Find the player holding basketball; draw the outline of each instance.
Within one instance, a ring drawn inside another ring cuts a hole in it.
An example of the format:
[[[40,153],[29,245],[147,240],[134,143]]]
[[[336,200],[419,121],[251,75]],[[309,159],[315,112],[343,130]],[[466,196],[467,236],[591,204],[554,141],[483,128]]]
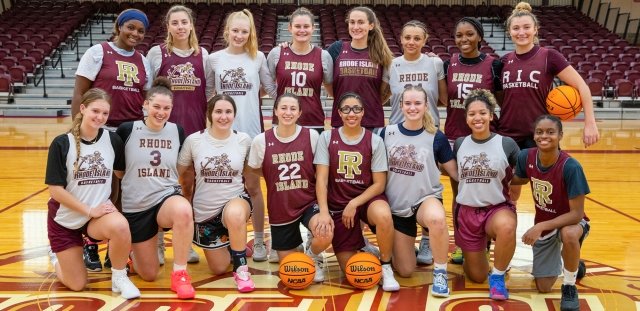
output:
[[[173,242],[174,262],[171,277],[171,290],[177,293],[178,298],[183,299],[194,298],[195,292],[186,269],[187,260],[193,229],[193,213],[189,201],[182,196],[178,180],[177,162],[178,154],[184,140],[182,127],[168,121],[171,113],[173,96],[170,81],[164,77],[154,79],[153,86],[147,93],[143,106],[148,115],[144,120],[124,123],[119,126],[117,133],[125,143],[124,151],[126,163],[126,168],[122,183],[122,201],[123,213],[128,220],[132,238],[132,257],[136,273],[145,281],[154,281],[157,277],[159,269],[159,260],[157,254],[157,234],[159,230],[173,230]]]
[[[449,60],[444,61],[444,69],[446,76],[448,98],[447,113],[445,124],[445,133],[452,148],[456,139],[470,135],[471,131],[466,121],[466,114],[464,106],[464,100],[473,89],[486,89],[495,94],[502,90],[501,78],[502,64],[499,60],[478,50],[484,37],[482,25],[478,20],[472,17],[463,17],[456,24],[454,36],[456,45],[461,53],[454,53]],[[461,249],[457,247],[451,255],[452,262],[456,264],[462,264],[463,258]],[[457,195],[458,182],[451,177],[450,181],[454,197]],[[491,127],[497,127],[497,116],[495,115]],[[424,236],[421,245],[421,249],[424,241]]]
[[[245,168],[251,144],[251,140],[247,134],[231,130],[237,113],[235,101],[229,95],[218,94],[208,101],[207,118],[211,126],[205,130],[193,134],[188,137],[179,157],[178,169],[181,174],[195,168],[196,174],[196,186],[193,195],[193,204],[196,224],[192,242],[204,249],[210,271],[216,275],[225,273],[232,260],[234,280],[240,292],[250,292],[256,288],[248,270],[246,255],[247,225],[252,209],[250,197],[245,191],[244,176]]]
[[[560,142],[563,136],[562,124],[559,118],[547,114],[537,118],[534,124],[534,138],[537,147],[522,150],[519,154],[513,183],[522,184],[531,181],[531,188],[535,205],[535,224],[521,237],[524,243],[533,246],[533,273],[538,291],[544,293],[550,292],[562,268],[563,278],[561,305],[561,310],[580,310],[580,305],[575,284],[578,276],[581,244],[590,231],[589,220],[584,212],[584,198],[590,191],[583,169],[576,160],[560,149]]]
[[[464,102],[467,115],[466,119],[472,133],[465,137],[457,138],[454,147],[454,155],[457,159],[459,183],[454,219],[455,239],[456,245],[462,249],[465,260],[463,266],[466,277],[477,283],[483,283],[489,274],[490,299],[505,300],[509,298],[504,278],[508,265],[515,251],[516,210],[509,197],[508,185],[511,180],[519,149],[513,139],[490,132],[490,124],[493,118],[496,101],[494,97],[488,90],[478,89],[469,93]],[[486,253],[487,238],[495,239],[494,258],[494,267],[490,269]]]
[[[277,81],[276,93],[270,94],[274,99],[286,93],[296,94],[305,111],[300,117],[298,123],[303,126],[315,129],[321,132],[324,128],[325,117],[320,98],[322,84],[329,95],[333,96],[332,88],[333,72],[333,61],[329,53],[321,48],[311,44],[311,40],[314,30],[314,15],[307,9],[303,7],[297,9],[290,15],[288,29],[292,36],[292,43],[285,46],[275,46],[268,54],[267,61],[270,75]]]
[[[357,94],[348,92],[342,95],[336,105],[344,125],[322,133],[319,139],[314,160],[316,167],[316,196],[321,210],[329,210],[335,226],[332,244],[341,268],[344,272],[347,260],[365,245],[361,229],[360,221],[366,222],[375,234],[380,248],[380,258],[382,265],[382,286],[384,291],[399,291],[399,285],[394,277],[391,263],[394,235],[393,221],[384,191],[386,181],[387,161],[384,143],[380,137],[365,129],[361,124],[365,110],[362,98]]]
[[[278,126],[260,134],[253,140],[248,164],[259,174],[264,176],[267,187],[267,206],[269,213],[269,222],[271,226],[272,246],[277,252],[280,259],[295,251],[296,247],[302,243],[300,228],[301,223],[312,233],[311,240],[305,253],[313,258],[316,269],[314,282],[324,282],[323,257],[321,253],[330,245],[333,237],[333,221],[327,209],[322,210],[317,203],[315,191],[315,168],[312,161],[319,135],[314,131],[296,124],[303,112],[298,97],[292,94],[286,93],[277,98],[273,113],[278,118]]]
[[[449,237],[442,197],[443,186],[440,181],[440,164],[452,178],[457,179],[456,163],[451,152],[451,148],[444,134],[435,127],[434,121],[429,112],[428,96],[426,90],[419,86],[407,86],[401,94],[400,104],[404,117],[403,123],[386,126],[380,133],[386,147],[389,166],[385,193],[389,200],[395,230],[393,248],[393,266],[401,277],[410,277],[416,267],[415,240],[417,235],[416,222],[422,227],[429,227],[430,241],[435,259],[431,294],[438,297],[449,297],[449,290],[447,279],[447,258]]]
[[[83,263],[83,233],[93,241],[110,240],[109,247],[112,259],[112,291],[120,294],[125,299],[139,298],[140,292],[127,276],[126,265],[131,244],[131,237],[127,221],[110,201],[111,187],[111,179],[113,175],[122,177],[124,168],[124,160],[122,152],[122,141],[117,135],[102,128],[107,121],[110,110],[110,96],[101,89],[90,89],[80,98],[79,111],[74,118],[72,129],[68,133],[58,136],[53,140],[49,149],[45,181],[48,186],[51,198],[48,203],[47,229],[50,246],[49,255],[58,279],[71,290],[80,291],[84,289],[87,283],[87,272]]]

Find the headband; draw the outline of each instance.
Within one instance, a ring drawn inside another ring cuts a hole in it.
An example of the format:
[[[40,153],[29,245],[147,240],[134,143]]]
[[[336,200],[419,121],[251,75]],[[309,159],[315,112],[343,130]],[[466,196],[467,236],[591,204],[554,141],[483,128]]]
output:
[[[149,22],[147,16],[142,11],[135,9],[131,9],[122,12],[116,21],[116,23],[118,27],[122,26],[125,22],[132,20],[136,20],[141,22],[145,28],[145,30],[149,28]]]

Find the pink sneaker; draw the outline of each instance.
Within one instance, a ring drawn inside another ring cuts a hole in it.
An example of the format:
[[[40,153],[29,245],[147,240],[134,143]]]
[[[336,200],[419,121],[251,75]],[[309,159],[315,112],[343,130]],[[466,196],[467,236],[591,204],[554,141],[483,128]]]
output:
[[[195,297],[195,291],[191,283],[191,279],[186,270],[181,270],[177,271],[173,271],[171,275],[171,290],[177,293],[178,299],[190,299]]]
[[[244,265],[239,267],[233,274],[234,276],[234,280],[238,288],[239,292],[244,293],[253,291],[255,289],[255,285],[251,278],[251,274],[248,271],[248,265]]]

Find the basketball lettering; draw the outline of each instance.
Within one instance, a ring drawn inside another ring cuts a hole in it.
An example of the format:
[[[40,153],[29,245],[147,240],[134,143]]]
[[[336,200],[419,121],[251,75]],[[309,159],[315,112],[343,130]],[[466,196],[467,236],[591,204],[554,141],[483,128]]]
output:
[[[367,267],[360,265],[352,265],[350,268],[351,272],[375,272],[376,269],[373,267]]]

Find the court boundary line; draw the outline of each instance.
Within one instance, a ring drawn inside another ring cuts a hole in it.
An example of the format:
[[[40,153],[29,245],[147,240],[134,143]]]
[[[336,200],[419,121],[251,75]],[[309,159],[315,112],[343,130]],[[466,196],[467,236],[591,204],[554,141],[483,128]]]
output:
[[[46,187],[36,192],[31,194],[24,198],[4,208],[0,210],[0,213],[2,213],[24,202],[40,194],[48,189],[48,187]]]
[[[599,205],[608,209],[621,215],[631,219],[637,222],[640,222],[640,219],[634,217],[619,210],[601,202],[596,200],[589,197],[585,197],[586,199]]]

